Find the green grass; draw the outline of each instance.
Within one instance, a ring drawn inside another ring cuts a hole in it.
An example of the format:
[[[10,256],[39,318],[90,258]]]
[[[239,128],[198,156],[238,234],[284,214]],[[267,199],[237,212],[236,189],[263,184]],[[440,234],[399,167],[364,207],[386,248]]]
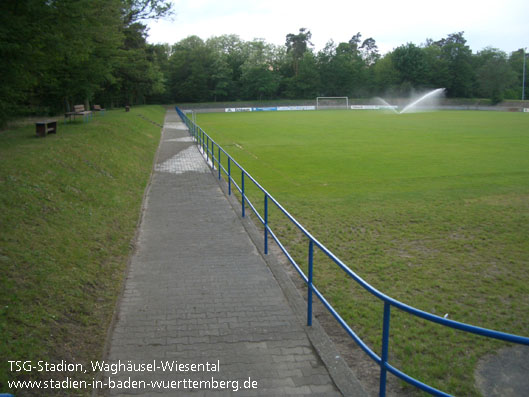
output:
[[[0,392],[8,392],[6,381],[16,379],[40,380],[58,374],[10,372],[7,360],[23,360],[84,363],[101,358],[106,333],[121,285],[139,215],[144,190],[148,180],[160,135],[160,128],[139,117],[138,113],[161,124],[165,113],[164,107],[134,107],[129,113],[119,110],[98,114],[88,124],[80,121],[64,125],[60,120],[58,134],[36,139],[34,124],[0,132],[0,268]],[[70,389],[66,394],[87,393]],[[74,374],[73,379],[82,380],[82,374]],[[87,374],[88,381],[92,379],[92,374]]]
[[[329,112],[198,114],[198,124],[238,161],[313,234],[363,278],[381,291],[414,307],[458,321],[528,336],[529,300],[529,120],[528,114],[487,112],[438,112],[397,115],[374,112]],[[503,345],[499,342],[467,334],[423,321],[394,309],[392,313],[390,349],[390,362],[410,375],[445,391],[459,395],[477,395],[472,374],[479,358]],[[382,304],[351,281],[319,252],[315,253],[315,282],[352,327],[379,353],[381,344]],[[271,210],[271,227],[283,237],[299,262],[306,266],[307,242],[278,212]],[[262,208],[262,197],[255,189],[248,192],[258,207]]]

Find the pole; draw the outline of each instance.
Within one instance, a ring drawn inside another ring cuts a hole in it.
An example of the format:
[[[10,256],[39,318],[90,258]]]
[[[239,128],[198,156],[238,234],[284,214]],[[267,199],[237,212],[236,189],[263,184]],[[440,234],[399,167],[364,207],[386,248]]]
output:
[[[308,294],[307,301],[308,305],[307,308],[307,326],[312,326],[312,306],[313,284],[313,259],[314,243],[312,238],[309,243],[308,264]]]
[[[524,48],[523,51],[523,73],[522,92],[522,100],[525,100],[525,79],[526,61],[526,54],[525,52],[526,48]]]
[[[264,252],[266,256],[268,253],[268,195],[269,194],[265,193],[264,202]]]
[[[384,302],[383,332],[382,345],[382,350],[380,368],[381,369],[380,376],[379,393],[379,397],[386,397],[386,387],[387,369],[386,367],[388,359],[389,338],[390,320],[390,310],[391,306],[388,302]]]
[[[245,174],[244,170],[241,170],[241,185],[242,203],[242,207],[241,214],[242,212],[242,217],[245,217],[245,177],[244,179]]]

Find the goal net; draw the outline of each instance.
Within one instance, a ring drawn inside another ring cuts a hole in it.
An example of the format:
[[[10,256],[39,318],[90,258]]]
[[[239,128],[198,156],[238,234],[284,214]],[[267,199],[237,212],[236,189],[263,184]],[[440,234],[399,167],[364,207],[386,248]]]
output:
[[[349,109],[348,97],[316,97],[316,110],[331,109]]]

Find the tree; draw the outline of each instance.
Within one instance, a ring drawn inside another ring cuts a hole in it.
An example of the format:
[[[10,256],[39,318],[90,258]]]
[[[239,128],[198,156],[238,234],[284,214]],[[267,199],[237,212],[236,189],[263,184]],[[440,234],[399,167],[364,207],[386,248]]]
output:
[[[120,105],[130,105],[146,103],[146,98],[150,95],[163,93],[164,89],[163,76],[158,66],[153,61],[152,55],[146,42],[146,26],[140,23],[135,23],[125,28],[125,38],[123,47],[119,50],[117,63],[114,70],[114,78],[121,83],[117,87],[115,99]]]
[[[54,35],[51,28],[52,16],[52,10],[50,6],[42,2],[28,1],[0,1],[0,127],[13,115],[20,111],[21,103],[27,101],[31,94],[31,90],[37,83],[39,74],[46,69],[45,56],[46,49],[53,41]],[[41,18],[40,25],[34,22]]]
[[[370,37],[370,38],[365,39],[360,47],[361,55],[363,59],[367,66],[373,65],[380,58],[380,54],[378,52],[378,47],[374,39]]]
[[[276,96],[279,87],[280,79],[280,75],[274,68],[275,59],[274,58],[275,51],[273,46],[268,44],[261,40],[256,40],[250,43],[250,52],[247,59],[241,68],[242,72],[241,76],[242,92],[243,99],[270,99]]]
[[[227,99],[229,94],[231,78],[231,72],[229,66],[224,57],[222,57],[217,53],[213,53],[213,60],[211,66],[211,73],[210,77],[211,83],[211,92],[214,101],[221,99]]]
[[[299,70],[297,75],[285,79],[284,85],[286,86],[284,90],[284,95],[289,98],[313,98],[319,95],[320,79],[319,72],[317,66],[316,58],[312,52],[306,51],[299,63]]]
[[[95,93],[105,82],[114,79],[112,73],[117,61],[120,46],[124,39],[119,11],[119,1],[89,0],[82,0],[76,3],[74,8],[70,1],[63,0],[55,2],[57,12],[56,19],[57,25],[61,27],[58,43],[56,64],[51,65],[51,75],[55,79],[55,83],[44,87],[44,91],[41,95],[46,98],[45,92],[56,93],[56,101],[61,101],[68,111],[76,103],[85,103],[87,109]]]
[[[337,47],[332,40],[327,43],[323,50],[318,53],[317,58],[321,79],[321,95],[330,96],[340,96],[361,95],[366,89],[367,66],[362,57],[360,49],[361,34],[357,33],[347,42],[338,43]]]
[[[142,21],[167,17],[173,14],[172,3],[168,0],[120,0],[122,21],[122,30],[124,34],[124,40],[120,49],[114,72],[115,77],[113,86],[115,94],[113,98],[121,104],[128,104],[145,103],[147,97],[159,95],[163,95],[166,90],[164,72],[157,63],[150,46],[146,43],[147,33],[147,26]],[[168,59],[165,59],[165,71],[167,67]]]
[[[393,95],[397,94],[400,81],[400,75],[393,63],[392,53],[388,53],[379,60],[372,66],[375,90],[380,95],[384,95],[388,94]]]
[[[158,82],[157,87],[161,85],[161,91],[153,87],[153,92],[147,95],[146,100],[149,103],[158,103],[162,104],[171,102],[171,98],[169,93],[167,77],[169,74],[170,67],[169,60],[171,53],[171,46],[168,44],[157,44],[153,45],[147,45],[146,51],[148,60],[152,63],[154,69],[160,74],[160,78],[156,80]]]
[[[425,69],[425,79],[428,86],[432,88],[445,88],[451,84],[451,78],[449,68],[448,60],[442,56],[441,47],[431,40],[427,40],[426,44],[421,48],[424,55]]]
[[[311,32],[305,28],[300,28],[297,35],[291,33],[286,35],[286,42],[287,54],[291,54],[294,74],[296,77],[299,72],[299,63],[303,57],[305,53],[309,49],[309,45],[313,45],[310,41],[311,37]]]
[[[319,92],[320,96],[338,96],[337,91],[339,88],[335,86],[333,66],[332,61],[336,55],[336,46],[333,40],[329,40],[326,44],[324,48],[318,52],[316,57],[317,65],[319,71],[321,84],[321,88]]]
[[[241,90],[240,81],[242,73],[242,66],[248,58],[250,53],[249,45],[241,40],[237,35],[223,35],[210,38],[205,44],[220,58],[217,61],[219,70],[215,72],[216,77],[219,81],[219,88],[222,92],[221,97],[228,99],[235,100],[241,98]]]
[[[408,43],[395,49],[392,53],[392,62],[399,75],[401,86],[406,90],[413,88],[422,88],[427,85],[426,72],[426,59],[422,49],[412,43]]]
[[[18,55],[10,58],[12,63],[9,69],[15,73],[26,73],[26,78],[18,78],[17,100],[12,101],[12,115],[16,112],[17,105],[23,109],[33,109],[38,111],[57,112],[64,106],[68,107],[75,99],[77,103],[90,100],[98,88],[110,75],[112,68],[112,59],[122,39],[120,10],[121,4],[118,0],[81,0],[74,2],[66,0],[58,0],[46,2],[23,0],[17,2],[17,6],[0,13],[9,16],[9,20],[20,11],[25,14],[22,20],[13,19],[19,24],[10,31],[9,40],[13,44],[12,48],[27,48],[31,51],[17,51]],[[17,28],[24,32],[19,37],[16,33]],[[24,80],[24,87],[19,86]],[[1,4],[8,6],[9,2]],[[14,83],[7,82],[7,86]]]
[[[333,73],[333,83],[332,85],[338,89],[336,95],[340,96],[344,95],[347,96],[354,95],[354,91],[359,89],[362,85],[362,79],[363,63],[358,48],[357,43],[353,41],[349,41],[348,43],[341,43],[337,46],[335,55],[331,62]]]
[[[170,61],[170,70],[169,83],[171,91],[173,95],[173,99],[177,101],[192,102],[206,101],[210,98],[209,93],[209,77],[213,61],[211,51],[199,37],[195,36],[191,36],[174,45]]]
[[[481,96],[490,98],[493,104],[497,104],[503,100],[505,90],[513,84],[516,80],[516,75],[511,68],[507,60],[507,55],[503,52],[494,48],[487,48],[477,54],[480,65],[477,71],[477,76],[479,91]]]
[[[172,15],[173,11],[172,6],[174,5],[168,0],[122,0],[122,6],[123,22],[125,26],[128,26],[143,20],[154,19],[158,19]]]
[[[342,42],[337,45],[331,40],[326,45],[317,55],[317,63],[320,74],[321,86],[320,95],[329,96],[365,96],[373,90],[374,82],[373,73],[369,70],[379,57],[376,42],[371,38],[362,41],[361,37],[361,33],[357,32],[348,42]]]
[[[375,40],[371,37],[368,38],[362,41],[362,45],[358,46],[361,40],[361,33],[359,32],[348,42],[352,47],[356,69],[358,76],[355,83],[356,87],[353,93],[358,96],[362,96],[368,94],[372,94],[375,85],[374,80],[374,73],[372,67],[380,58],[380,54],[378,52],[378,47]]]
[[[86,106],[96,97],[111,100],[124,90],[136,92],[137,98],[163,90],[162,71],[154,64],[145,40],[146,34],[145,25],[141,24],[142,20],[162,17],[171,14],[171,2],[166,0],[7,0],[0,2],[0,109],[0,124],[20,112],[55,113],[75,103],[84,102]]]
[[[473,94],[473,89],[475,78],[475,74],[472,65],[472,52],[466,44],[466,40],[463,36],[465,32],[459,32],[448,35],[447,39],[442,39],[436,43],[441,49],[441,59],[447,62],[449,74],[450,77],[445,88],[447,89],[447,95],[454,97],[471,97]]]
[[[521,99],[522,95],[523,75],[523,70],[524,64],[523,59],[525,54],[526,58],[526,65],[525,98],[529,98],[529,62],[527,59],[527,54],[524,49],[520,49],[513,52],[510,56],[508,62],[511,68],[516,75],[516,79],[511,86],[506,92],[506,96],[510,99]]]

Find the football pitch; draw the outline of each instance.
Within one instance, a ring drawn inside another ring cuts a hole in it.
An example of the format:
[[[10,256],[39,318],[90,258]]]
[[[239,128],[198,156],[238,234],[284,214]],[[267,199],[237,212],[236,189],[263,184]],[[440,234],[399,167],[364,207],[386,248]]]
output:
[[[355,272],[380,291],[413,307],[458,321],[506,332],[527,336],[529,325],[529,115],[521,113],[449,111],[406,114],[390,114],[374,111],[302,111],[295,112],[214,113],[197,115],[197,124],[229,153],[303,225]],[[480,358],[506,345],[502,343],[435,325],[394,309],[391,320],[389,363],[420,380],[455,395],[475,395],[474,370]],[[314,262],[314,282],[348,323],[376,352],[380,352],[383,304],[349,279],[320,253],[316,252]],[[276,211],[270,214],[270,226],[282,238],[302,266],[307,263],[307,243],[289,222]],[[247,193],[259,209],[262,205],[263,197],[254,190]]]

